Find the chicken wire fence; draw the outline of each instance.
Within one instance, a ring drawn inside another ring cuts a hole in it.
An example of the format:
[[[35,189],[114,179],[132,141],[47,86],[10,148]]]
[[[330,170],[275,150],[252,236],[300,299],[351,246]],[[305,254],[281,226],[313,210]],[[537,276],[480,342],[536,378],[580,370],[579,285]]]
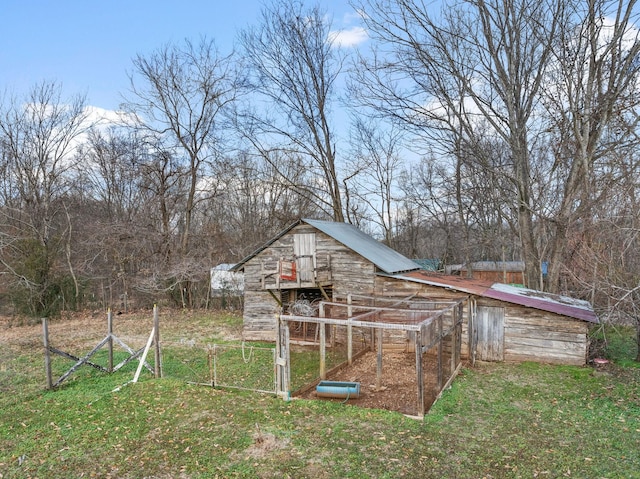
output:
[[[412,301],[405,305],[397,300],[389,306],[375,306],[321,302],[319,308],[319,316],[311,317],[284,315],[279,318],[285,335],[281,341],[284,347],[282,355],[288,359],[288,388],[293,396],[304,396],[313,390],[308,387],[324,379],[361,383],[359,403],[379,407],[399,408],[402,412],[413,415],[423,415],[452,380],[461,364],[461,339],[463,316],[463,301],[452,302]],[[301,330],[305,339],[302,346],[294,344]]]
[[[276,390],[275,365],[275,349],[243,344],[202,344],[192,340],[184,340],[177,342],[162,342],[162,353],[163,377],[183,380],[190,383],[222,388],[240,389],[275,394]]]

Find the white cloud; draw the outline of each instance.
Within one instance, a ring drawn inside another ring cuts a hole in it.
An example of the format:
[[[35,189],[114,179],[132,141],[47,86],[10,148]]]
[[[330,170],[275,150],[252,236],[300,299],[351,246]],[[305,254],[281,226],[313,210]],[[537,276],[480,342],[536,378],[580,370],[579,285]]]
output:
[[[362,27],[355,26],[348,29],[330,31],[329,39],[334,47],[354,47],[368,40],[369,37],[367,31]]]

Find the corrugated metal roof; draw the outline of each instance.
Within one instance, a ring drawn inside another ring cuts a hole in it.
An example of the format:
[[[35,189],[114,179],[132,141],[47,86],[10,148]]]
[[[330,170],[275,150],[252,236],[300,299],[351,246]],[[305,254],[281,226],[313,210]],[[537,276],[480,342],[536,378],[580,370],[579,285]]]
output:
[[[598,318],[589,302],[559,295],[511,286],[505,284],[440,274],[436,274],[425,271],[417,271],[393,276],[397,278],[455,290],[533,308],[558,314],[598,324]]]
[[[390,274],[418,270],[421,266],[389,247],[377,241],[351,224],[308,219],[303,219],[302,221],[314,227],[333,238],[370,261],[383,271]]]
[[[419,270],[421,266],[385,245],[377,241],[351,224],[309,219],[302,219],[284,230],[233,267],[234,272],[242,269],[244,264],[264,250],[299,224],[305,223],[328,235],[368,260],[385,273],[391,274]]]

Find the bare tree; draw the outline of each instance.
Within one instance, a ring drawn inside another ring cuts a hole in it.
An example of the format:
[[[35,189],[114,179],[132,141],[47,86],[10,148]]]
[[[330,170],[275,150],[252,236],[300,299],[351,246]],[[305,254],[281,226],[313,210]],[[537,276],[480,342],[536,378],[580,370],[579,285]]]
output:
[[[197,203],[204,195],[199,193],[200,181],[205,174],[205,168],[218,157],[223,125],[224,112],[236,99],[238,88],[238,77],[233,67],[232,56],[220,56],[213,41],[203,38],[195,44],[187,40],[183,46],[168,45],[147,56],[139,55],[134,59],[135,75],[130,77],[132,97],[125,106],[142,122],[142,127],[153,136],[164,139],[165,149],[176,149],[171,153],[179,159],[183,153],[186,158],[186,174],[188,178],[188,187],[184,206],[181,251],[187,252],[192,231],[192,221]]]
[[[566,240],[571,236],[576,225],[592,221],[594,206],[600,199],[602,192],[596,179],[604,168],[611,172],[615,170],[606,165],[610,158],[618,158],[622,151],[632,152],[638,145],[638,113],[640,86],[640,33],[637,27],[638,15],[635,11],[637,0],[590,0],[570,4],[574,9],[566,26],[559,31],[553,52],[553,62],[547,76],[544,99],[547,113],[552,122],[556,145],[552,172],[556,173],[556,181],[561,185],[560,198],[549,233],[549,283],[552,290],[558,290],[566,256]]]
[[[304,195],[300,195],[291,185],[306,184],[309,180],[306,169],[294,158],[282,158],[277,161],[278,169],[274,168],[273,162],[265,162],[245,152],[240,152],[237,156],[228,158],[228,163],[217,172],[216,180],[219,184],[219,195],[216,201],[210,203],[204,223],[208,226],[207,236],[214,239],[216,251],[210,252],[222,261],[237,261],[256,249],[299,218],[312,215],[317,209]]]
[[[540,259],[535,236],[535,213],[532,208],[530,160],[531,140],[539,92],[554,44],[555,33],[564,15],[562,2],[547,1],[537,2],[495,0],[446,4],[437,18],[429,12],[426,3],[410,0],[372,0],[363,2],[364,20],[374,35],[384,43],[391,56],[373,58],[357,71],[364,73],[355,80],[366,87],[363,97],[385,114],[435,140],[442,141],[441,131],[449,136],[447,151],[452,154],[461,140],[474,145],[475,130],[481,120],[491,126],[490,134],[502,141],[510,154],[511,166],[504,179],[514,184],[516,196],[513,200],[517,217],[523,255],[527,266],[527,284],[534,288],[540,285]]]
[[[354,126],[354,133],[351,140],[353,147],[353,159],[351,185],[348,189],[345,185],[345,191],[349,191],[349,195],[357,197],[366,207],[365,215],[382,233],[385,244],[393,247],[397,213],[400,204],[399,199],[400,190],[398,184],[400,168],[403,163],[401,155],[402,143],[402,131],[392,125],[388,128],[356,118]]]
[[[336,137],[331,112],[336,93],[336,82],[342,68],[341,52],[334,47],[330,34],[330,25],[325,14],[316,6],[306,9],[300,1],[275,0],[272,4],[263,8],[260,26],[242,32],[240,37],[251,74],[251,90],[265,100],[265,107],[245,111],[241,119],[242,128],[248,138],[266,161],[271,161],[277,169],[276,160],[283,157],[299,157],[308,160],[307,167],[317,173],[319,184],[316,189],[298,188],[302,193],[313,199],[337,221],[345,221],[336,149]],[[274,154],[275,149],[283,153]],[[274,146],[273,141],[280,142]]]
[[[4,273],[8,273],[13,279],[13,283],[28,296],[27,303],[32,313],[43,314],[53,311],[56,300],[54,273],[56,265],[65,249],[65,226],[67,222],[64,202],[76,165],[74,151],[80,136],[88,126],[84,98],[76,97],[69,100],[62,100],[60,85],[53,82],[43,82],[33,87],[24,99],[12,98],[0,106],[0,139],[3,165],[2,192],[0,256]]]
[[[108,214],[109,221],[127,223],[134,219],[139,206],[143,202],[141,196],[140,169],[147,155],[144,146],[134,131],[129,131],[111,127],[105,131],[98,129],[92,129],[89,133],[86,143],[82,145],[79,154],[81,158],[82,180],[82,189],[86,191],[89,196],[101,204]]]

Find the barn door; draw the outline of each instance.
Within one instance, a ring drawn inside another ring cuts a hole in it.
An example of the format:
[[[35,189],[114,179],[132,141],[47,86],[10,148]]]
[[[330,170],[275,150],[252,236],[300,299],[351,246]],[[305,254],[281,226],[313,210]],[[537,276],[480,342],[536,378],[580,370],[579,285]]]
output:
[[[477,306],[476,325],[477,334],[476,351],[476,359],[484,361],[502,361],[504,357],[504,352],[503,348],[504,342],[504,323],[505,309],[500,307]]]
[[[298,233],[294,235],[294,254],[296,258],[299,278],[302,283],[315,281],[314,267],[316,248],[315,233]]]

